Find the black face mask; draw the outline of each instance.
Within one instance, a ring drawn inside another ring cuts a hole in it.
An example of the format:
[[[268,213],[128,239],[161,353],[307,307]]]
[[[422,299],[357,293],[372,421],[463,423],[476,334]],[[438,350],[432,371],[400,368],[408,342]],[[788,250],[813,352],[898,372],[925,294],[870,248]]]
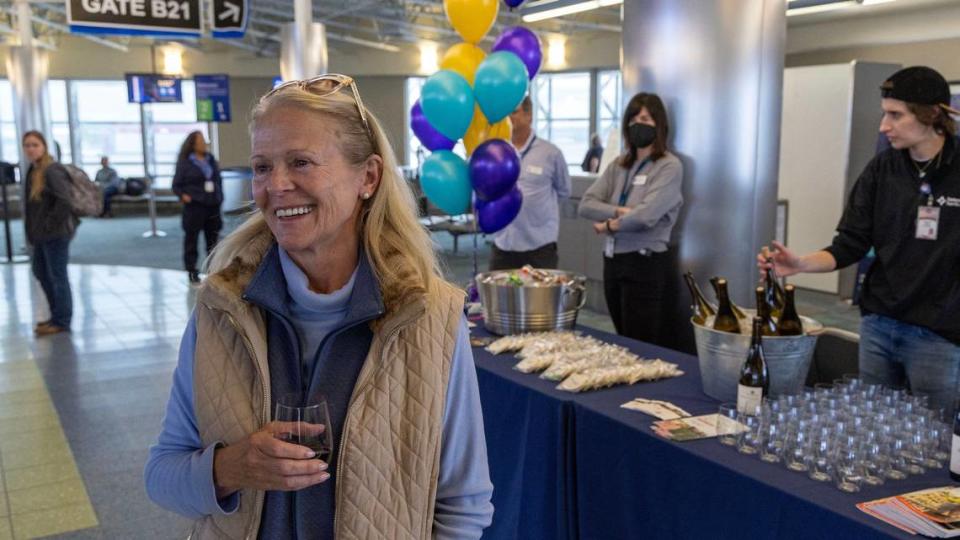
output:
[[[655,127],[642,123],[636,123],[628,126],[628,140],[631,146],[638,148],[644,148],[649,146],[656,140],[657,132]]]

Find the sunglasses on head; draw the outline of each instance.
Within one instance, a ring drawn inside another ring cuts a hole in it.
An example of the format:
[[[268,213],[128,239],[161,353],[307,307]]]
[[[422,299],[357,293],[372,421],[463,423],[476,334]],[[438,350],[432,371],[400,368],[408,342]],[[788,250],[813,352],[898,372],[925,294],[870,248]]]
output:
[[[372,141],[373,135],[368,122],[365,109],[355,81],[352,77],[340,74],[326,74],[309,79],[288,81],[277,86],[262,97],[260,102],[287,88],[296,87],[302,90],[321,97],[330,95],[338,92],[344,88],[349,86],[362,121]]]

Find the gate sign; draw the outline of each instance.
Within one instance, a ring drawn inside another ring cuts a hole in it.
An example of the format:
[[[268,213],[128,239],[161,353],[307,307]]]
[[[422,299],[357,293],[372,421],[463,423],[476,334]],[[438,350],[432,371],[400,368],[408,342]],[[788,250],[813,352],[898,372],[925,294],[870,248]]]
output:
[[[247,0],[213,0],[213,8],[212,33],[214,38],[242,38],[246,29],[249,10],[247,4]]]
[[[201,31],[200,0],[67,0],[67,18],[72,32],[127,35],[192,36],[199,36]]]
[[[194,75],[196,93],[197,122],[231,122],[229,84],[229,77],[225,75]]]

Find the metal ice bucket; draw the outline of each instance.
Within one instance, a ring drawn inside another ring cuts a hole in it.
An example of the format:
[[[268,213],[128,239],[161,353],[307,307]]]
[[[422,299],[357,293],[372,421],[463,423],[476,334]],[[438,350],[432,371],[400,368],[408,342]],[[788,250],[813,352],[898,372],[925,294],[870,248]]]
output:
[[[579,309],[583,306],[586,300],[586,277],[569,272],[558,270],[540,270],[547,273],[569,277],[571,281],[561,285],[530,286],[502,285],[490,282],[486,278],[517,272],[519,270],[503,270],[477,274],[476,281],[482,306],[485,328],[493,334],[505,335],[529,332],[574,329]]]
[[[722,401],[736,401],[738,380],[751,343],[751,335],[721,332],[697,323],[691,319],[694,331],[704,394]],[[805,336],[764,337],[762,343],[770,378],[770,393],[772,397],[801,391],[808,373],[817,341],[817,336],[823,329],[823,325],[814,319],[801,316],[804,327]],[[752,320],[754,311],[744,310]]]

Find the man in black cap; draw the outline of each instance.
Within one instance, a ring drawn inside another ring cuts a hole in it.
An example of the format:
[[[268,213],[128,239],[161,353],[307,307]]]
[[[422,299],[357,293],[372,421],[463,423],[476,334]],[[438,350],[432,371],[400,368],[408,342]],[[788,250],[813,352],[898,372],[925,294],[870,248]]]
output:
[[[865,382],[908,388],[915,394],[929,395],[930,406],[953,413],[960,379],[960,149],[955,137],[956,125],[951,115],[960,113],[950,107],[949,85],[939,73],[929,67],[911,67],[898,71],[881,85],[883,119],[879,130],[890,140],[891,148],[877,155],[862,172],[850,194],[832,245],[801,257],[775,241],[772,252],[764,247],[757,260],[762,272],[771,267],[782,277],[802,272],[828,272],[858,262],[873,246],[877,258],[865,279],[861,302],[862,314],[859,363],[861,377]]]

